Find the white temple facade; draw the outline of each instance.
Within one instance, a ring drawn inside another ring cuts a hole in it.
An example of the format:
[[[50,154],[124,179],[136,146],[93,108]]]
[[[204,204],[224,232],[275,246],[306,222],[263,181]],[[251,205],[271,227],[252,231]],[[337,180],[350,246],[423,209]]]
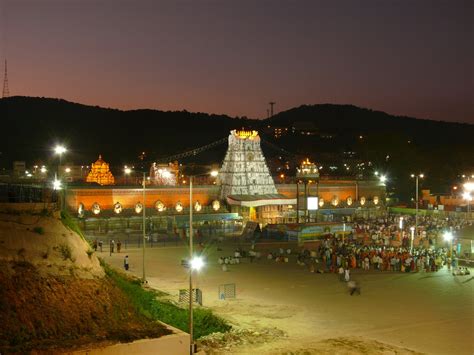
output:
[[[230,132],[228,140],[228,149],[221,168],[219,174],[218,182],[221,186],[221,198],[225,199],[230,195],[265,195],[278,193],[265,160],[260,144],[260,138],[257,131],[240,131],[234,130]]]

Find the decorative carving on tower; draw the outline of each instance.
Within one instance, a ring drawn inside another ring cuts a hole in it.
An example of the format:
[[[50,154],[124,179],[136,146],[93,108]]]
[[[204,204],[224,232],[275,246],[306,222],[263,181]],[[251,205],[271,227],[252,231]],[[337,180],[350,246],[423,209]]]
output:
[[[88,174],[86,178],[86,182],[91,183],[95,182],[101,185],[112,185],[115,183],[114,178],[109,168],[109,164],[102,160],[102,156],[100,154],[98,160],[94,163],[92,163],[91,170]]]
[[[260,138],[257,131],[234,130],[230,132],[228,140],[228,149],[218,176],[218,182],[221,186],[221,198],[224,199],[229,195],[254,195],[277,194],[277,190],[266,163],[260,144]]]

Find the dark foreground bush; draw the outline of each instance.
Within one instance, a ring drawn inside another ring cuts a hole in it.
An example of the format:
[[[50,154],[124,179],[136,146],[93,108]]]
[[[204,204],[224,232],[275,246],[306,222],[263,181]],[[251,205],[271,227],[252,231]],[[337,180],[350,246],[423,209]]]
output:
[[[108,275],[124,293],[128,295],[133,303],[140,313],[157,320],[164,322],[184,331],[189,332],[188,320],[189,318],[189,310],[181,308],[169,302],[157,300],[157,293],[153,291],[143,289],[138,281],[130,279],[106,265],[104,265],[105,270]],[[231,329],[231,326],[225,322],[222,318],[214,315],[211,310],[200,308],[196,308],[193,315],[194,319],[194,338],[197,339],[203,336],[216,332],[225,332]]]

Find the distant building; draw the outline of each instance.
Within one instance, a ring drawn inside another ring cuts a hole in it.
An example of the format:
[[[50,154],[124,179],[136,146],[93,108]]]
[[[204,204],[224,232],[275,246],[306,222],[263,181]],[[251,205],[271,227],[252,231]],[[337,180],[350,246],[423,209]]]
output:
[[[296,134],[307,135],[312,135],[310,136],[318,135],[319,132],[314,123],[309,121],[300,121],[298,122],[294,122],[291,128],[292,129],[292,133]]]
[[[14,161],[13,164],[13,175],[16,177],[22,177],[25,175],[26,169],[26,162],[24,161]]]
[[[86,182],[91,183],[97,183],[101,185],[114,185],[115,181],[114,177],[110,171],[109,164],[104,161],[100,154],[98,160],[94,163],[92,163],[91,170],[87,176]]]

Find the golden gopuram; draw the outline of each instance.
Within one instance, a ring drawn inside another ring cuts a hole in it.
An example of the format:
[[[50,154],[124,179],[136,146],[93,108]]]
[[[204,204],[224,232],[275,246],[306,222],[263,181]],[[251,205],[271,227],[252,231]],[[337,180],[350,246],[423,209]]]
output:
[[[86,178],[86,182],[91,183],[97,183],[101,185],[113,185],[115,182],[114,176],[112,174],[109,168],[109,164],[102,160],[102,156],[100,154],[98,160],[94,163],[92,163],[91,170],[88,174]]]

